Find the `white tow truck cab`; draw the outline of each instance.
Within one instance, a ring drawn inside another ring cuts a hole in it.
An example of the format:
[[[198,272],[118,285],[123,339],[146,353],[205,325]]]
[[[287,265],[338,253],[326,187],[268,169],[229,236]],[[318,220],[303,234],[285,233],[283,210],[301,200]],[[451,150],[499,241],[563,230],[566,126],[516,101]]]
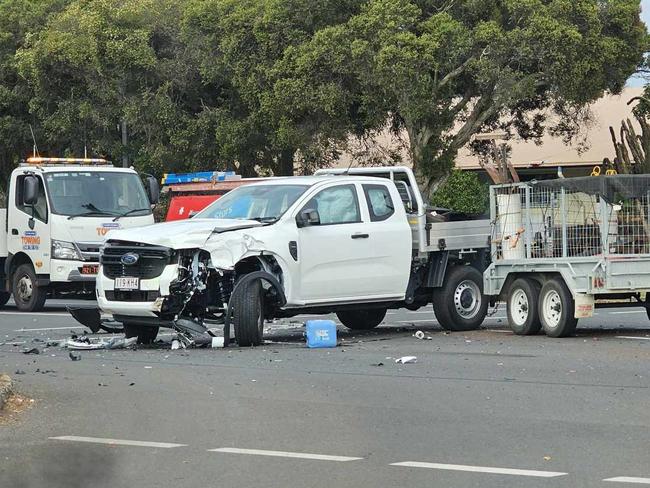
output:
[[[0,293],[0,304],[5,305],[13,293],[18,310],[35,311],[42,309],[47,297],[60,292],[93,292],[99,265],[99,251],[108,232],[112,230],[145,226],[154,223],[151,205],[157,202],[159,191],[158,182],[152,177],[147,177],[147,191],[140,177],[133,169],[114,167],[104,159],[43,158],[29,158],[12,172],[7,185],[5,206],[0,211],[0,271],[4,285]]]
[[[99,309],[123,323],[127,336],[137,336],[142,343],[154,340],[159,326],[171,327],[188,336],[205,333],[211,324],[224,323],[227,332],[232,321],[237,342],[242,346],[260,344],[265,319],[308,313],[336,313],[343,324],[352,329],[369,329],[380,324],[389,308],[418,308],[433,302],[439,322],[451,331],[477,328],[483,321],[488,305],[482,294],[482,272],[488,265],[489,221],[451,222],[428,209],[418,190],[411,169],[403,167],[332,171],[310,177],[274,178],[237,188],[188,220],[152,225],[143,231],[127,229],[112,231],[101,251],[97,291]],[[87,319],[97,325],[99,312]]]

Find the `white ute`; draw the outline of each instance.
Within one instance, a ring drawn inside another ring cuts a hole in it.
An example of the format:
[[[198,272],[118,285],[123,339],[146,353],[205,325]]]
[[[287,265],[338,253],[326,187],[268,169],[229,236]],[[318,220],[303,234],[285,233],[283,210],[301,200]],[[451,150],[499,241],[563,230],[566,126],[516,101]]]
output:
[[[132,169],[114,167],[104,159],[34,158],[29,159],[14,170],[9,178],[6,199],[0,213],[0,271],[5,289],[0,289],[0,305],[4,306],[13,294],[17,308],[22,311],[32,312],[42,309],[47,297],[54,294],[86,291],[93,294],[99,265],[99,250],[109,230],[151,225],[154,221],[150,203],[157,202],[159,190],[157,181],[152,177],[147,178],[147,192],[138,174]]]
[[[488,304],[482,293],[482,272],[488,265],[489,222],[481,220],[453,222],[436,215],[425,206],[410,168],[390,167],[332,171],[310,177],[275,178],[237,188],[188,220],[157,224],[145,228],[113,230],[101,251],[97,291],[99,309],[123,324],[128,337],[138,336],[140,342],[151,342],[162,325],[190,335],[204,333],[212,323],[233,323],[239,346],[261,344],[264,320],[306,313],[336,313],[343,324],[351,329],[370,329],[380,324],[389,308],[406,307],[413,310],[433,302],[439,323],[450,330],[476,329],[484,319]]]

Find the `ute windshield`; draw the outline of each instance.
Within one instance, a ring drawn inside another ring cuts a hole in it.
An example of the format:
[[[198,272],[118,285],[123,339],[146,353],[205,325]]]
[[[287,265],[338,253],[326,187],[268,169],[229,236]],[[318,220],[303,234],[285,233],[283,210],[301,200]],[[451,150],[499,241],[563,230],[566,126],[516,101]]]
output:
[[[123,172],[93,171],[81,171],[52,172],[45,175],[45,182],[52,207],[52,213],[70,216],[120,216],[128,213],[128,216],[139,216],[151,214],[151,205],[138,174]]]
[[[196,215],[195,218],[234,219],[241,219],[271,222],[278,220],[287,209],[304,193],[308,186],[304,185],[251,185],[237,188],[219,199]]]

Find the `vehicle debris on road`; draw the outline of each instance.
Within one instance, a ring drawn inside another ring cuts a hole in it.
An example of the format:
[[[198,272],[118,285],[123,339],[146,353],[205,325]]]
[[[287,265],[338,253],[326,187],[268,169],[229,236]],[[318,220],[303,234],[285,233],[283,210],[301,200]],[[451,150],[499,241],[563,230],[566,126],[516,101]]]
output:
[[[137,341],[137,337],[127,338],[114,337],[107,340],[101,339],[97,340],[83,336],[75,339],[70,339],[65,342],[64,345],[67,349],[76,350],[89,350],[112,349],[126,349],[135,347]]]
[[[396,363],[405,364],[409,364],[416,363],[417,361],[417,357],[415,356],[404,356],[395,360]]]
[[[73,361],[79,361],[81,360],[81,356],[80,354],[73,351],[70,351],[69,354],[70,359]]]

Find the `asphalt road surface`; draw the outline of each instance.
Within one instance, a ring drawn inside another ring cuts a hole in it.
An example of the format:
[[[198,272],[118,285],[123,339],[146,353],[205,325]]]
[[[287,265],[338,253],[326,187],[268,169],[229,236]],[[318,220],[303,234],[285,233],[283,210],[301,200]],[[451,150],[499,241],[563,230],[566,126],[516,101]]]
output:
[[[600,309],[594,318],[581,321],[576,338],[514,337],[506,327],[503,309],[487,320],[483,330],[466,333],[443,333],[430,310],[391,312],[378,330],[354,334],[340,327],[338,348],[309,350],[304,345],[299,319],[269,325],[266,345],[256,348],[170,350],[166,344],[144,349],[82,352],[80,361],[71,361],[65,348],[43,346],[48,339],[62,339],[84,331],[66,314],[60,302],[53,302],[43,314],[22,314],[7,306],[0,314],[0,370],[12,374],[21,392],[35,400],[32,408],[17,419],[0,422],[0,487],[262,487],[266,488],[343,487],[446,487],[606,487],[650,485],[650,323],[643,309]],[[416,364],[397,364],[394,359],[408,355],[417,356]],[[23,355],[22,350],[39,347],[39,355]],[[430,340],[413,338],[415,330],[422,330]]]

